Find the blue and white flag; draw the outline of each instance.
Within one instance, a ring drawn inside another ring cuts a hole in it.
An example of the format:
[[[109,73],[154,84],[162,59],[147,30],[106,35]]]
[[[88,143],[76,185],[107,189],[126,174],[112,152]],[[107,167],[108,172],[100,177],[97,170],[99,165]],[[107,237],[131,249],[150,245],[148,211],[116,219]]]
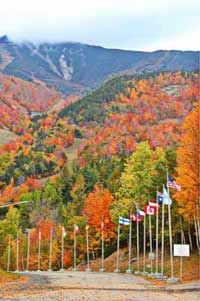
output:
[[[137,212],[137,216],[145,216],[146,215],[144,211],[138,209]]]
[[[130,219],[129,219],[119,216],[119,224],[125,225],[129,225],[130,223]]]
[[[163,203],[163,194],[162,193],[158,191],[157,194],[157,199],[158,203]]]
[[[172,203],[172,201],[168,193],[164,187],[163,189],[163,203],[166,205],[171,205]]]

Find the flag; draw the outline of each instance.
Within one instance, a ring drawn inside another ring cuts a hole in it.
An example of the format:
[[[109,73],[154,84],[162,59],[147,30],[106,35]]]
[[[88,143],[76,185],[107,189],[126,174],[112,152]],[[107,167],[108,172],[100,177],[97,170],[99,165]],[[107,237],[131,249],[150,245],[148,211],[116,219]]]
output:
[[[130,215],[130,220],[135,221],[133,222],[138,222],[136,221],[140,222],[141,221],[141,217],[139,215],[138,217],[132,213]]]
[[[173,179],[172,177],[168,176],[167,184],[169,188],[177,190],[177,191],[181,191],[181,186],[176,183]]]
[[[67,233],[63,225],[62,229],[62,233],[63,237],[65,237]]]
[[[126,218],[119,216],[119,224],[125,225],[129,225],[130,224],[130,220]]]
[[[163,203],[163,194],[162,193],[158,191],[157,193],[157,197],[158,203]]]
[[[149,201],[149,205],[150,207],[159,208],[159,205],[156,203]]]
[[[39,231],[38,235],[38,239],[41,240],[41,232]]]
[[[89,224],[86,224],[85,226],[85,230],[88,231],[89,229]]]
[[[151,209],[152,210],[154,215],[158,214],[157,213],[158,208],[159,210],[159,205],[156,203],[149,201],[149,205]]]
[[[145,204],[144,209],[145,214],[152,215],[156,215],[156,208],[154,207],[148,206],[150,205],[146,205]]]
[[[145,212],[141,210],[137,210],[137,216],[145,216]]]
[[[79,232],[79,228],[75,223],[74,225],[74,231],[75,233]]]
[[[101,230],[104,230],[104,222],[102,220],[101,225]]]
[[[168,193],[164,187],[163,189],[163,203],[166,205],[171,205],[172,203],[172,202],[171,198],[170,198]]]

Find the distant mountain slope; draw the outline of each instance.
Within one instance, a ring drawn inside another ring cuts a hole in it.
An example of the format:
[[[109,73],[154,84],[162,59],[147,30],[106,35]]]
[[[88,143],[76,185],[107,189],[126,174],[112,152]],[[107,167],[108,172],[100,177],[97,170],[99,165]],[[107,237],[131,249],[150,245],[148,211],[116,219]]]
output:
[[[8,128],[13,131],[20,134],[23,130],[25,120],[28,116],[28,113],[35,111],[41,113],[45,112],[51,108],[57,103],[60,98],[60,96],[58,92],[51,88],[51,89],[43,84],[36,83],[32,83],[18,78],[0,74],[0,128]]]
[[[84,92],[90,88],[96,87],[113,74],[127,72],[148,72],[166,70],[174,71],[179,70],[193,71],[198,69],[198,51],[165,51],[165,50],[153,52],[130,51],[114,49],[106,49],[102,47],[69,42],[63,43],[45,43],[38,45],[31,43],[23,43],[19,44],[12,42],[4,35],[0,40],[0,72],[22,78],[26,80],[37,81],[37,80],[46,82],[48,85],[56,87],[65,94],[78,93]]]

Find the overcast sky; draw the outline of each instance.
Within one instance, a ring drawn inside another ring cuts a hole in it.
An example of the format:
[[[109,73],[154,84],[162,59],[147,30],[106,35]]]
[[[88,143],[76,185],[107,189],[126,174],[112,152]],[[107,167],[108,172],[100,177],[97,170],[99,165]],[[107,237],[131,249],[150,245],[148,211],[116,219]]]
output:
[[[200,0],[69,0],[0,0],[0,35],[6,34],[13,40],[21,41],[26,40],[37,42],[49,41],[53,42],[66,41],[74,41],[96,45],[101,45],[105,47],[138,50],[174,49],[189,50],[200,50]]]

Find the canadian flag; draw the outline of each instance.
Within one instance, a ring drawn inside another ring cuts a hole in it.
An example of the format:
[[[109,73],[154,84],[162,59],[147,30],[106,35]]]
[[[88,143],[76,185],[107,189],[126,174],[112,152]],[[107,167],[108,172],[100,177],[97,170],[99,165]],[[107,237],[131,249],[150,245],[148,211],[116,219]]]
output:
[[[132,213],[130,215],[130,220],[137,222],[137,221],[140,222],[142,220],[140,216],[137,217],[137,216]]]
[[[159,210],[159,204],[149,201],[149,205],[154,211],[154,215],[156,215],[158,210]]]
[[[144,208],[145,213],[149,215],[156,215],[156,208],[154,207],[148,206],[150,205],[145,205]]]

